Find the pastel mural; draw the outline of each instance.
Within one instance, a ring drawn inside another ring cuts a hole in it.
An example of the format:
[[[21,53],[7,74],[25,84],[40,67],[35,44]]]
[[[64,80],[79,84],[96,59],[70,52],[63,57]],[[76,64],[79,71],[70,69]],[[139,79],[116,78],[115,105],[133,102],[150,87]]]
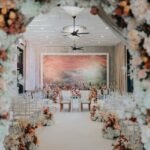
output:
[[[108,61],[107,55],[43,55],[43,81],[43,85],[48,84],[54,83],[65,84],[76,85],[80,86],[91,85],[96,85],[107,84],[108,65],[107,61]]]

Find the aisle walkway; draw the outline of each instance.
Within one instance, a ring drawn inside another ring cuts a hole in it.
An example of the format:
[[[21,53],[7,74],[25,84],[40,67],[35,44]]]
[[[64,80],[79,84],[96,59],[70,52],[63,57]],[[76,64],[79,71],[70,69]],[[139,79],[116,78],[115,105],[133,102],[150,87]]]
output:
[[[81,112],[83,113],[75,112],[69,113],[63,112],[65,113],[56,113],[55,116],[55,123],[53,126],[41,128],[39,130],[40,149],[38,150],[112,150],[111,146],[112,142],[113,141],[106,140],[102,138],[101,131],[102,124],[97,122],[92,122],[89,118],[89,113],[87,112]]]

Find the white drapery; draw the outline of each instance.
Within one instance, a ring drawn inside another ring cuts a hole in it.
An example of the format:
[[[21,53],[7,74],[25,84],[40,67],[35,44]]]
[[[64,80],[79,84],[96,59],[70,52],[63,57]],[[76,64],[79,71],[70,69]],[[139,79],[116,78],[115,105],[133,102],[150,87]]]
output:
[[[35,52],[30,43],[27,41],[26,50],[26,58],[25,65],[26,63],[25,68],[25,90],[33,90],[35,89],[36,79],[35,81],[36,77],[35,79],[36,75],[36,71],[35,69],[36,65],[35,65],[36,63]]]

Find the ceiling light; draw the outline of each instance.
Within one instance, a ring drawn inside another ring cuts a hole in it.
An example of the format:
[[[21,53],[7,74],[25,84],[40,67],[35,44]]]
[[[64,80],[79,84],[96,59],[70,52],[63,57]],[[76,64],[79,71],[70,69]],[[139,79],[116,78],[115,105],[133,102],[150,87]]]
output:
[[[84,8],[77,7],[73,6],[63,6],[62,9],[67,13],[72,16],[76,16],[81,13],[84,9]]]

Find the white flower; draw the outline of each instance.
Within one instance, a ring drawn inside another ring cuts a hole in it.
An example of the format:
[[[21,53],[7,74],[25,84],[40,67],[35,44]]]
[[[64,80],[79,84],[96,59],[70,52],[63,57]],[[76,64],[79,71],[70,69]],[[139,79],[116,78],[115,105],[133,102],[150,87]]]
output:
[[[132,50],[137,50],[139,48],[139,44],[141,40],[141,39],[137,30],[133,30],[128,33],[129,45]]]
[[[1,97],[0,106],[0,113],[7,112],[9,109],[9,104],[4,97]]]
[[[147,51],[147,52],[150,57],[150,37],[146,38],[145,37],[144,43],[144,47]]]
[[[150,87],[150,81],[148,81],[146,80],[145,82],[145,79],[142,83],[143,88],[145,89],[149,89]]]
[[[145,15],[149,8],[148,9],[148,4],[146,0],[131,0],[130,4],[131,2],[131,9],[133,13],[137,20],[141,21],[145,19]]]
[[[136,20],[130,19],[126,20],[128,21],[128,27],[127,27],[129,31],[134,30],[132,29],[136,29],[134,28],[138,25],[137,24]]]
[[[141,133],[142,141],[144,144],[145,145],[146,143],[150,143],[150,128],[147,126],[141,126],[141,131],[142,135]],[[144,147],[145,147],[146,146],[144,146]]]
[[[23,3],[22,2],[21,8],[21,12],[28,18],[30,18],[36,16],[40,13],[39,11],[41,6],[40,5],[39,3],[35,3],[34,1],[29,0],[27,1]]]
[[[4,79],[0,78],[0,90],[5,91],[6,91],[6,83]]]
[[[142,62],[141,58],[139,56],[137,57],[133,57],[133,58],[131,62],[133,66],[136,66],[141,64]]]
[[[146,20],[149,25],[150,23],[150,11],[149,9],[145,15]]]

